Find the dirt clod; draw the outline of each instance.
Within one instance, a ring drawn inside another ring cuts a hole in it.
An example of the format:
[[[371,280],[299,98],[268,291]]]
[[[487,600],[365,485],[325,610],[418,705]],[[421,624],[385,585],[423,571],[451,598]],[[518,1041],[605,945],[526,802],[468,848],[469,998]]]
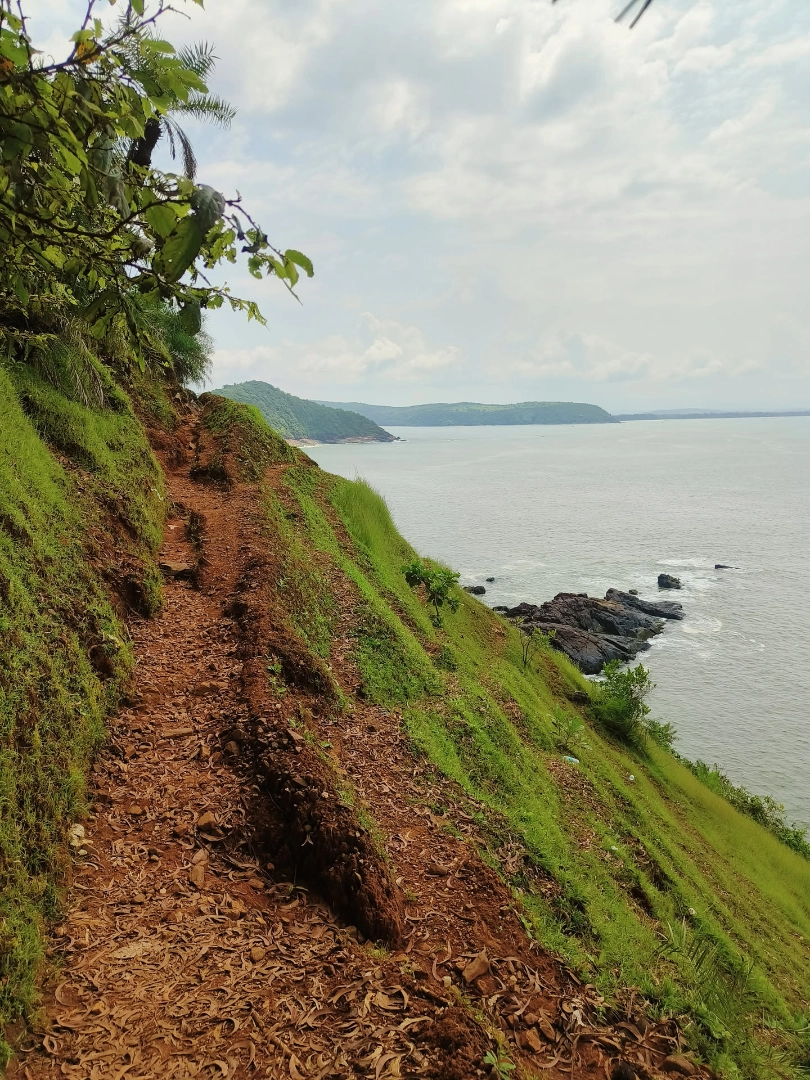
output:
[[[463,970],[463,977],[466,983],[470,984],[474,982],[490,971],[490,965],[486,950],[482,950],[479,954],[466,965]]]
[[[663,1062],[661,1066],[662,1071],[672,1073],[688,1076],[694,1075],[697,1071],[696,1065],[683,1055],[669,1055]]]

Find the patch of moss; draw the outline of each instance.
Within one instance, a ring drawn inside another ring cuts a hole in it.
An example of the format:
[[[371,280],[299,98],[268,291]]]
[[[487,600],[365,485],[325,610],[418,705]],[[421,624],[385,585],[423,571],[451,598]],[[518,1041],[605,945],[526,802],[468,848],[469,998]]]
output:
[[[105,717],[115,708],[132,669],[132,652],[124,625],[104,581],[112,553],[103,546],[111,543],[140,570],[139,591],[145,607],[156,609],[160,602],[159,578],[154,559],[162,532],[164,497],[160,472],[126,396],[112,385],[106,387],[103,407],[84,406],[43,381],[30,366],[0,364],[0,743],[0,1026],[28,1013],[35,1001],[35,979],[43,954],[43,929],[59,912],[59,888],[70,859],[66,838],[69,825],[85,812],[85,779],[93,754],[105,736]],[[0,1062],[7,1058],[10,1048],[0,1040]]]

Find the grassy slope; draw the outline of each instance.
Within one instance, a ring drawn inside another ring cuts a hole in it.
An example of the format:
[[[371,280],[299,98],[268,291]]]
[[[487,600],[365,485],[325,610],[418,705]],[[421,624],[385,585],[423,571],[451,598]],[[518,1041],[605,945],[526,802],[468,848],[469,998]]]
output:
[[[527,672],[522,671],[517,633],[471,597],[462,596],[460,612],[446,615],[444,629],[434,629],[419,598],[406,585],[399,568],[413,553],[396,531],[384,504],[366,484],[330,477],[310,467],[289,469],[284,481],[300,505],[295,543],[325,551],[354,581],[362,598],[357,614],[355,653],[369,698],[399,710],[415,744],[467,792],[491,808],[492,842],[484,857],[499,866],[498,848],[510,837],[519,839],[529,856],[525,868],[512,876],[532,933],[598,984],[608,998],[622,987],[639,986],[660,1013],[689,1015],[692,1045],[731,1076],[792,1075],[790,1064],[808,1059],[806,1002],[810,983],[810,864],[711,792],[670,755],[652,746],[644,757],[634,755],[589,727],[578,749],[579,767],[564,762],[554,740],[554,716],[575,711],[565,692],[590,686],[560,654],[545,652]],[[328,519],[336,510],[356,545],[355,553],[342,548]],[[321,652],[328,615],[317,618]],[[278,521],[281,504],[271,499],[267,511]]]
[[[99,368],[107,395],[108,407],[93,409],[77,403],[41,381],[29,368],[0,365],[0,732],[0,1026],[25,1013],[33,999],[35,974],[43,952],[42,925],[59,912],[58,887],[68,866],[66,830],[82,811],[86,774],[94,749],[104,737],[104,719],[115,706],[132,669],[132,657],[125,629],[102,579],[114,556],[125,557],[143,608],[152,610],[160,604],[160,582],[153,559],[162,530],[162,481],[142,428],[125,397]],[[0,1040],[0,1061],[8,1050]]]
[[[391,436],[370,419],[357,413],[329,408],[317,403],[288,394],[265,382],[255,380],[226,386],[214,392],[219,395],[257,407],[269,424],[286,438],[299,439],[310,439],[328,443],[350,438],[361,438],[382,441],[391,441]]]
[[[390,426],[462,426],[611,423],[616,422],[612,416],[600,407],[585,403],[559,402],[527,402],[503,405],[465,402],[453,403],[439,403],[402,407],[354,403],[322,402],[322,404],[338,409],[354,410],[379,424]]]
[[[516,633],[476,600],[462,594],[460,609],[437,630],[399,569],[414,553],[396,531],[384,504],[366,484],[329,477],[277,440],[253,411],[224,403],[209,411],[208,427],[237,432],[244,445],[229,448],[237,461],[282,447],[284,499],[267,485],[264,507],[282,564],[293,623],[317,656],[328,657],[336,608],[312,550],[324,552],[357,586],[354,649],[366,696],[398,711],[417,748],[488,809],[479,820],[488,843],[482,855],[508,877],[522,902],[529,931],[596,981],[608,998],[627,986],[638,985],[659,1012],[688,1015],[692,1044],[730,1076],[795,1075],[792,1064],[810,1059],[805,1009],[810,983],[810,865],[712,793],[672,757],[655,748],[642,760],[588,728],[578,767],[565,763],[554,742],[554,718],[575,711],[566,693],[590,686],[559,654],[546,652],[524,673]],[[112,408],[92,410],[76,405],[28,374],[0,372],[0,626],[5,671],[0,708],[5,731],[2,746],[2,996],[3,1020],[18,1014],[31,999],[41,919],[57,912],[66,827],[81,809],[83,775],[131,665],[124,630],[101,583],[103,556],[95,539],[106,534],[108,507],[129,522],[127,545],[144,566],[146,582],[162,519],[160,482],[141,429],[121,394],[111,393]],[[510,873],[503,865],[505,846],[517,840],[528,857]],[[109,662],[105,679],[88,657],[99,646]]]

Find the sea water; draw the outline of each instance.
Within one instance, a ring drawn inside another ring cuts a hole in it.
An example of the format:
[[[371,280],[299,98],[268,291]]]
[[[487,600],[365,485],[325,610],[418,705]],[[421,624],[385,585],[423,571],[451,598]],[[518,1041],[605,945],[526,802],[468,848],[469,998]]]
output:
[[[684,755],[720,765],[733,781],[784,803],[790,818],[810,825],[810,417],[748,419],[640,421],[613,425],[391,429],[402,441],[390,444],[322,445],[307,450],[323,468],[350,478],[364,477],[385,496],[399,529],[420,552],[441,560],[462,573],[462,584],[488,584],[482,601],[490,605],[541,602],[564,590],[602,597],[608,588],[637,589],[643,598],[677,599],[686,609],[684,622],[670,622],[640,659],[650,669],[656,688],[650,700],[655,718],[672,722],[680,735],[675,748]],[[683,581],[679,592],[658,591],[657,576],[665,571]],[[715,570],[715,563],[729,564],[733,569]]]

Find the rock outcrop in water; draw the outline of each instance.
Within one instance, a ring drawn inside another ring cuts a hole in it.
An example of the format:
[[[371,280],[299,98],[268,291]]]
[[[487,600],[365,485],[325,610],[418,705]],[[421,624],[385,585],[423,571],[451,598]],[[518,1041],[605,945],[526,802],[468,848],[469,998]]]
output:
[[[649,602],[617,589],[609,589],[604,599],[591,598],[584,594],[560,593],[555,598],[540,605],[523,603],[513,608],[494,608],[508,618],[520,620],[521,625],[527,628],[536,628],[544,632],[554,631],[553,646],[564,653],[587,674],[597,674],[606,662],[616,659],[626,663],[639,652],[649,648],[649,638],[661,632],[668,619],[680,620],[684,617],[681,603],[672,602]]]
[[[658,587],[661,589],[681,589],[681,583],[680,579],[672,575],[665,573],[658,574]]]

